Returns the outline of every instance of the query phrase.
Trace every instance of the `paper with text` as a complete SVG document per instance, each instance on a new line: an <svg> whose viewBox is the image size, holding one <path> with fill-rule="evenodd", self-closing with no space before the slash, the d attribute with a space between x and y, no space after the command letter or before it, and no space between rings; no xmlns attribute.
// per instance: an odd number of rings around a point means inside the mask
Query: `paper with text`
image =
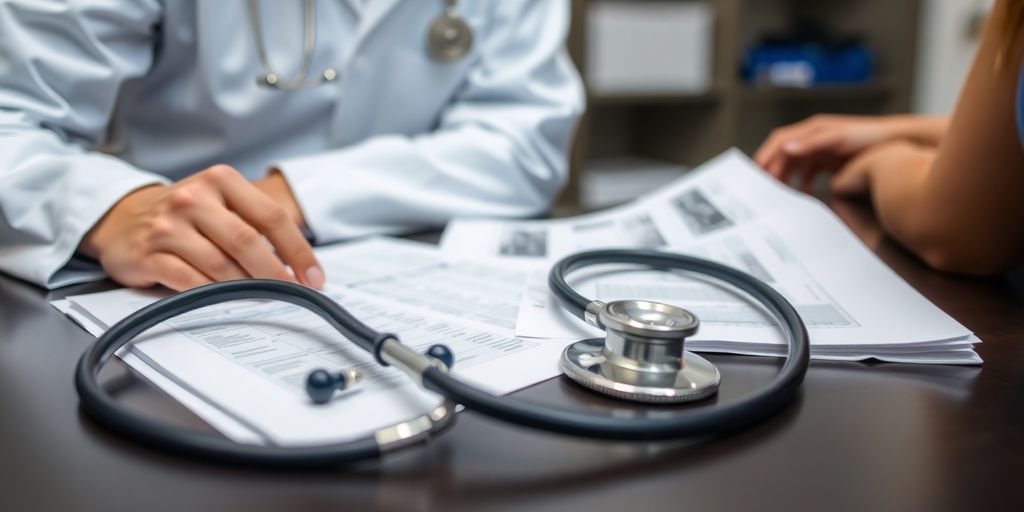
<svg viewBox="0 0 1024 512"><path fill-rule="evenodd" d="M452 222L441 239L443 253L496 257L519 261L544 261L547 265L530 277L519 311L515 334L535 338L595 337L601 332L564 312L546 286L546 269L558 258L576 251L601 248L645 248L687 254L714 260L747 272L774 287L796 306L811 333L812 351L815 357L912 359L913 352L942 351L949 354L942 362L980 363L971 348L977 341L970 331L933 305L883 264L820 202L794 191L766 175L736 150L723 154L661 190L632 203L603 212L566 219L531 221L474 220ZM584 270L573 276L572 283L585 296L604 301L633 298L661 301L690 309L700 317L703 326L690 345L696 349L754 354L781 354L782 335L766 312L729 287L692 276L609 266Z"/></svg>
<svg viewBox="0 0 1024 512"><path fill-rule="evenodd" d="M263 301L237 301L196 310L171 320L143 335L126 356L128 363L159 374L257 435L265 442L282 445L298 445L350 439L426 412L440 402L438 396L422 391L397 370L378 366L369 354L341 336L316 315L287 303ZM456 355L455 375L495 393L506 393L558 375L557 359L566 341L517 339L512 332L525 273L506 267L487 268L486 262L463 266L437 257L436 250L414 243L380 239L318 251L331 282L324 292L367 324L380 331L393 333L419 352L436 342L448 345ZM104 328L162 296L158 293L134 290L117 290L103 293L68 297L69 303ZM304 377L314 368L333 370L357 367L364 375L364 383L325 407L311 404L303 390ZM209 414L195 411L231 437L252 441ZM441 295L447 303L441 309L431 299ZM467 288L467 280L477 284Z"/></svg>

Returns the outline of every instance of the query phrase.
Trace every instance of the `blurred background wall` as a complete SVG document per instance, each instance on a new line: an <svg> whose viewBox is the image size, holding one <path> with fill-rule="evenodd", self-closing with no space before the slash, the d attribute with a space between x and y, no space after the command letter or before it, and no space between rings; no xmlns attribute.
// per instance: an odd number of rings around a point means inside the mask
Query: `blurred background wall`
<svg viewBox="0 0 1024 512"><path fill-rule="evenodd" d="M992 3L986 0L924 0L922 7L918 65L914 79L913 108L915 112L937 114L949 112L955 104L962 80L967 73L977 42L977 32Z"/></svg>

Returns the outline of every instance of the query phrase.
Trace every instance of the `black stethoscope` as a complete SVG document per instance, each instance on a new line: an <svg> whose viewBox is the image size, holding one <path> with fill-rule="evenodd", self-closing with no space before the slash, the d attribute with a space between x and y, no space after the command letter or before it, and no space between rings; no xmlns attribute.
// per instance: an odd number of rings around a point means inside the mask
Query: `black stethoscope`
<svg viewBox="0 0 1024 512"><path fill-rule="evenodd" d="M261 0L249 0L250 25L256 43L257 55L263 70L257 77L257 84L280 90L295 90L313 87L336 80L339 76L338 71L329 67L324 69L316 80L308 78L316 45L316 7L315 0L305 0L304 5L303 41L302 58L299 70L291 78L286 78L273 66L264 42L264 32L261 17ZM440 61L450 62L458 60L467 55L472 46L473 33L471 28L460 15L458 9L458 0L445 0L445 8L443 13L430 23L427 34L427 48L431 56Z"/></svg>
<svg viewBox="0 0 1024 512"><path fill-rule="evenodd" d="M683 308L637 300L604 303L583 298L566 283L566 275L587 266L609 264L633 264L660 270L676 270L705 275L737 287L770 312L788 338L788 355L780 371L768 385L735 403L666 416L640 418L582 412L491 394L448 375L455 358L447 347L436 344L420 355L391 334L381 333L362 323L330 298L310 288L277 280L242 280L210 284L169 297L144 307L111 327L81 356L74 379L84 412L99 423L127 437L155 447L215 461L282 467L338 466L374 457L422 441L444 429L454 418L455 404L499 420L546 431L590 438L647 441L718 435L753 425L781 409L795 398L808 368L810 347L806 328L796 309L773 288L745 273L717 263L690 256L645 250L599 250L575 254L558 261L549 273L549 287L562 306L578 318L606 330L607 339L579 341L566 349L561 361L564 374L588 388L625 400L662 403L698 400L715 394L720 376L712 363L684 350L685 338L696 331L698 319ZM220 437L176 427L141 416L119 404L99 383L98 373L115 352L143 332L172 317L217 303L247 299L268 299L291 303L312 311L361 348L372 354L379 365L396 367L427 390L441 395L445 400L430 412L355 440L334 444L292 448L238 444ZM310 374L306 387L313 402L327 401L354 376L350 373L331 374L320 370Z"/></svg>

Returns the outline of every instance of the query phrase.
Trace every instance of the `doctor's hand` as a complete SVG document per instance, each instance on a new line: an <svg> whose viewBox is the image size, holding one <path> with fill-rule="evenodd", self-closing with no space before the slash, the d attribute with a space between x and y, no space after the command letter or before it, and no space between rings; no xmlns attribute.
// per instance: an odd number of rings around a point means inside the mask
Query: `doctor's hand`
<svg viewBox="0 0 1024 512"><path fill-rule="evenodd" d="M147 287L160 284L179 291L212 282L253 277L294 281L320 289L324 283L324 274L292 211L281 205L229 166L218 164L172 185L149 186L132 192L117 203L87 234L79 247L80 251L97 259L112 279L129 287Z"/></svg>

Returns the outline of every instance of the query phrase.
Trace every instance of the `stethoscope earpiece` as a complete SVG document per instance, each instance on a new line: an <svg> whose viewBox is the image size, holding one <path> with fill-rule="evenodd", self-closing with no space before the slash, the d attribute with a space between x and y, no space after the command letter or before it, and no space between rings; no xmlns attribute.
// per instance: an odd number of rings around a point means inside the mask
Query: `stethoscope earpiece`
<svg viewBox="0 0 1024 512"><path fill-rule="evenodd" d="M320 405L330 402L337 392L348 390L362 379L359 370L349 369L334 373L324 369L314 369L307 375L305 389L308 396L313 403ZM426 350L425 355L432 358L444 366L445 370L449 370L453 367L455 360L454 352L447 346L442 344L433 344Z"/></svg>
<svg viewBox="0 0 1024 512"><path fill-rule="evenodd" d="M435 344L427 348L426 355L433 358L445 366L446 370L450 370L454 367L455 358L454 354L450 348L442 344Z"/></svg>
<svg viewBox="0 0 1024 512"><path fill-rule="evenodd" d="M324 404L330 401L337 391L343 391L350 388L361 380L361 375L357 370L351 369L344 370L336 373L332 373L324 369L316 369L309 373L306 380L305 390L310 399L317 404Z"/></svg>

